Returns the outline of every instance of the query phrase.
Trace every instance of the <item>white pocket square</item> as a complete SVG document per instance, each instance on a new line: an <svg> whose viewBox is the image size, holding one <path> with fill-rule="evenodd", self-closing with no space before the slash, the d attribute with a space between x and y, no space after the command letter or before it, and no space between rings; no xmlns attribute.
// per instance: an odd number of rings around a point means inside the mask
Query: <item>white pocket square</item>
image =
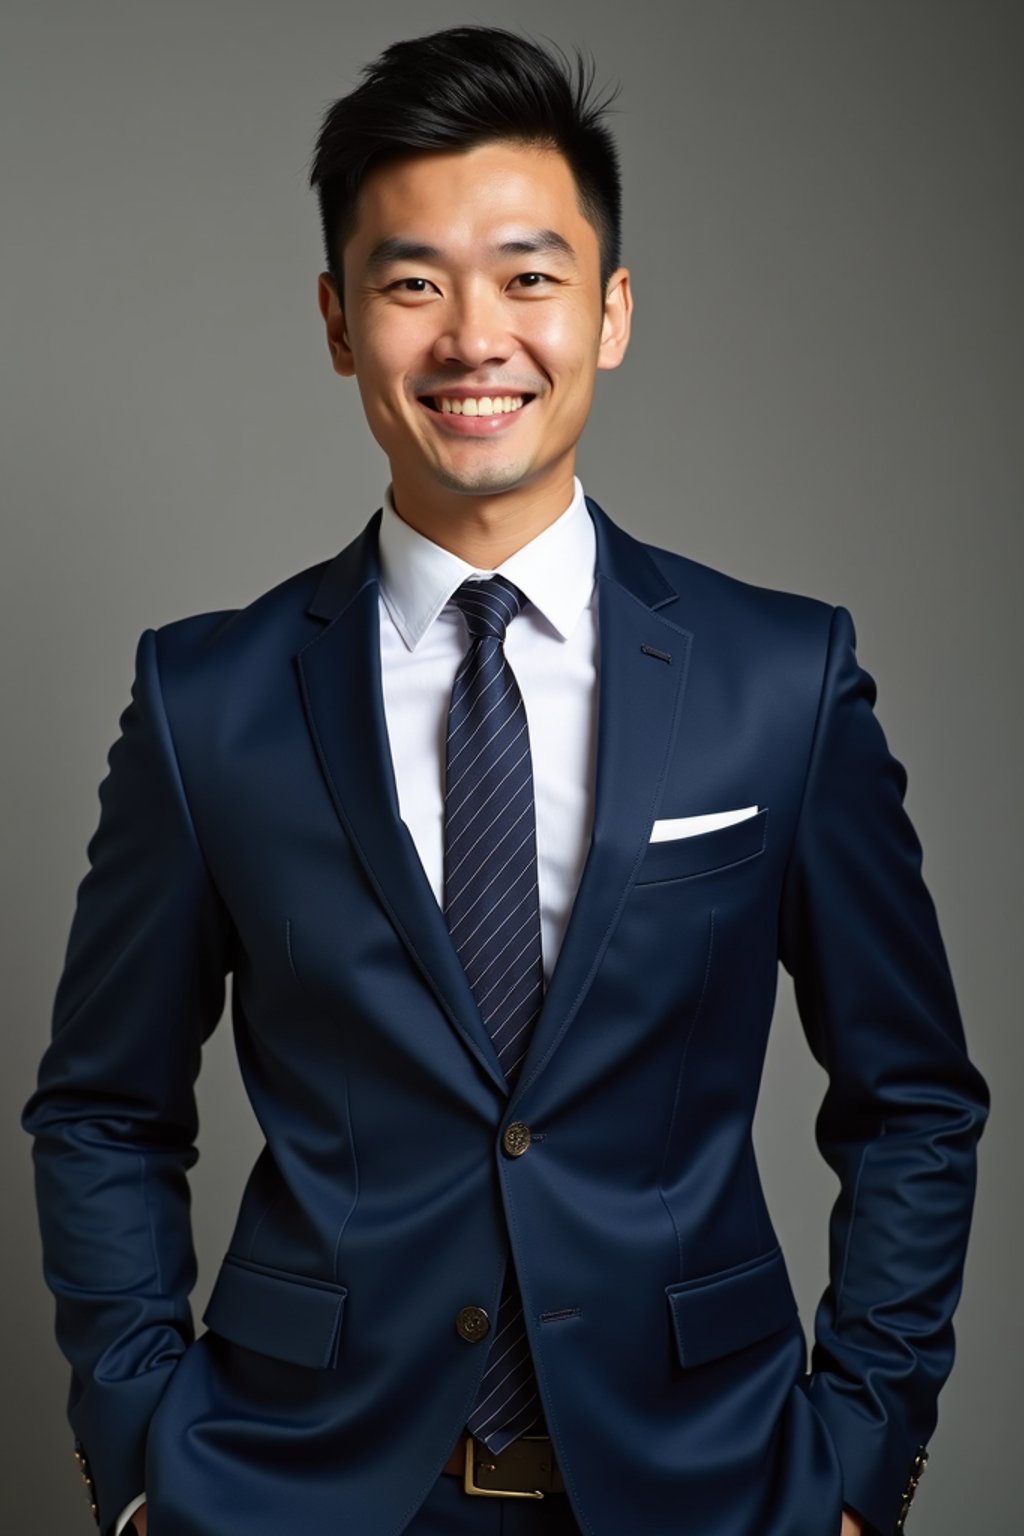
<svg viewBox="0 0 1024 1536"><path fill-rule="evenodd" d="M655 820L649 841L654 842L695 836L725 827L757 815L759 811L758 805L740 809L685 817Z"/></svg>

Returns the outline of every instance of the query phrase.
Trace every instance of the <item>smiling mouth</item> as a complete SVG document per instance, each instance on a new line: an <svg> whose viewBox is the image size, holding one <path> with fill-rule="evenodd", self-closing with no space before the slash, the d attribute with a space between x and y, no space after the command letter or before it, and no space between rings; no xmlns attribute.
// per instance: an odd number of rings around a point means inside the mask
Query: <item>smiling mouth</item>
<svg viewBox="0 0 1024 1536"><path fill-rule="evenodd" d="M498 395L487 397L461 397L438 395L423 395L418 397L421 403L436 413L446 415L461 415L469 417L481 417L514 414L535 398L532 393L513 395Z"/></svg>

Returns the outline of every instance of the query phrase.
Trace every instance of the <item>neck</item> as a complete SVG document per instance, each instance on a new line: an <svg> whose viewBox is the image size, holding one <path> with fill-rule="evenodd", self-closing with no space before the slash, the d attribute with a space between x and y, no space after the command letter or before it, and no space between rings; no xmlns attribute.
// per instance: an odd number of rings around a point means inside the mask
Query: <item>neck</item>
<svg viewBox="0 0 1024 1536"><path fill-rule="evenodd" d="M493 570L555 521L569 508L574 492L572 464L553 484L521 487L508 492L487 495L459 494L432 487L426 496L393 475L391 492L393 505L399 517L418 532L480 570Z"/></svg>

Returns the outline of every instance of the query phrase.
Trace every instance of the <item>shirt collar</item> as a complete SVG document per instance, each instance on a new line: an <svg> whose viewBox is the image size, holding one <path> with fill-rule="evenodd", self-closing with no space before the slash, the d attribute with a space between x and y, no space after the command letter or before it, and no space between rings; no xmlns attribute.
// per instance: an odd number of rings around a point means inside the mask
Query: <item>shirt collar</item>
<svg viewBox="0 0 1024 1536"><path fill-rule="evenodd" d="M502 575L514 582L564 640L569 637L591 598L595 578L596 536L579 478L574 477L572 502L556 520L509 557L494 571L481 571L417 531L400 517L394 507L390 485L385 494L379 533L380 593L408 649L413 651L462 582L472 576Z"/></svg>

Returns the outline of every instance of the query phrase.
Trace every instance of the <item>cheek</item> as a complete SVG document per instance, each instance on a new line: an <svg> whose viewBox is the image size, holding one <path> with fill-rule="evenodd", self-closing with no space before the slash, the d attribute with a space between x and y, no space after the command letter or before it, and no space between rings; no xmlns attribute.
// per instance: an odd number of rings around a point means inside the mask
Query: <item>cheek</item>
<svg viewBox="0 0 1024 1536"><path fill-rule="evenodd" d="M563 388L577 389L591 384L597 356L599 339L592 324L573 311L539 306L536 320L521 328L522 339L537 361Z"/></svg>
<svg viewBox="0 0 1024 1536"><path fill-rule="evenodd" d="M395 396L401 394L406 376L415 370L417 363L423 357L423 338L411 312L393 312L386 317L365 321L353 341L353 351L357 373L365 400L375 399L377 409L388 409Z"/></svg>

